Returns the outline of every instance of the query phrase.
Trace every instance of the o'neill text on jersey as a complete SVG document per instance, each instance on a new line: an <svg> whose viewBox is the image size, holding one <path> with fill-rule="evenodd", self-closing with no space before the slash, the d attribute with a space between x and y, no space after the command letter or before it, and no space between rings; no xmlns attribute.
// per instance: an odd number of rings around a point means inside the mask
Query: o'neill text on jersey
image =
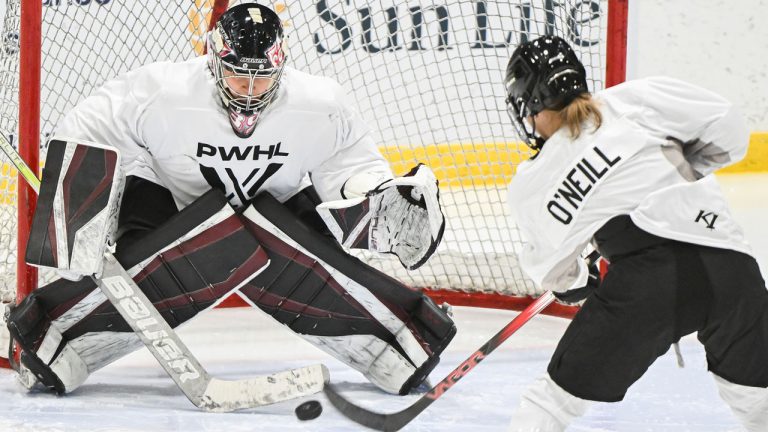
<svg viewBox="0 0 768 432"><path fill-rule="evenodd" d="M547 204L547 210L558 221L567 225L574 219L571 210L578 210L584 199L598 182L622 159L619 155L612 159L607 156L597 147L593 147L591 153L580 159L573 168L569 170L561 182L562 187L558 187L552 198Z"/></svg>

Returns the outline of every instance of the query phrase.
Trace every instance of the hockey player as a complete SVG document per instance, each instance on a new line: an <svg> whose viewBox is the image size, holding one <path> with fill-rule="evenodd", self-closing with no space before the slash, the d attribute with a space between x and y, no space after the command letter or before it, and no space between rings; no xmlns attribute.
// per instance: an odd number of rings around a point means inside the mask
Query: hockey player
<svg viewBox="0 0 768 432"><path fill-rule="evenodd" d="M450 318L421 292L414 291L346 254L331 237L314 207L321 202L372 195L370 216L391 230L376 233L376 248L396 254L404 265L413 269L425 261L439 242L444 222L437 200L436 179L426 167L418 166L405 181L393 178L390 168L339 85L331 79L312 76L286 66L285 37L280 19L270 8L248 2L228 9L208 37L207 55L179 63L164 62L147 65L111 81L70 111L58 126L54 138L69 142L93 142L119 149L126 180L117 223L116 257L174 328L234 292L324 350L357 369L385 391L403 394L417 386L437 363L440 354L456 331ZM9 313L9 330L22 351L20 369L31 371L35 378L27 381L29 387L39 382L61 394L76 389L91 373L140 346L139 340L88 277L76 282L61 279L35 291ZM42 232L43 253L57 248ZM229 206L240 213L233 218Z"/></svg>
<svg viewBox="0 0 768 432"><path fill-rule="evenodd" d="M556 348L545 375L526 391L511 421L511 431L561 431L586 411L590 401L620 402L628 388L641 377L654 361L685 335L695 332L706 351L708 365L722 397L748 431L768 431L768 292L754 257L720 190L713 172L744 157L749 137L744 120L728 101L706 90L674 79L659 77L630 81L590 95L584 68L569 45L560 37L546 36L520 45L511 56L505 78L508 112L521 138L537 153L520 166L509 188L509 204L526 243L520 255L521 266L537 285L573 302L587 297ZM599 283L580 255L591 242L610 265L604 279Z"/></svg>

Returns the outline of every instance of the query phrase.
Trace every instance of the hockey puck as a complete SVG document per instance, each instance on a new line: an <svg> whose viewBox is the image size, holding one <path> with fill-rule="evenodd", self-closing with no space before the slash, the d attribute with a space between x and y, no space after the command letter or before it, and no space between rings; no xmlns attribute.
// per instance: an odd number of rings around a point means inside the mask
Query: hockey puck
<svg viewBox="0 0 768 432"><path fill-rule="evenodd" d="M305 402L296 407L295 412L298 419L303 421L312 420L318 417L322 412L322 406L319 401L315 400L312 400Z"/></svg>

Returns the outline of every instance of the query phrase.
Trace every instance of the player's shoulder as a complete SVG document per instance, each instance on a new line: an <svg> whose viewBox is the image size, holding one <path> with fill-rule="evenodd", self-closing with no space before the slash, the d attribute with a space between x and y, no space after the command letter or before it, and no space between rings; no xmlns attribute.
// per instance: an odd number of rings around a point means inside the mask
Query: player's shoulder
<svg viewBox="0 0 768 432"><path fill-rule="evenodd" d="M627 99L641 99L646 97L650 94L659 93L663 94L682 89L694 87L691 84L682 80L668 76L650 76L648 77L640 78L626 81L601 91L597 93L597 97L610 99L614 98Z"/></svg>
<svg viewBox="0 0 768 432"><path fill-rule="evenodd" d="M308 110L322 112L334 112L344 107L345 103L346 93L342 87L338 82L331 78L311 74L292 68L286 67L281 85L284 86L284 94L287 100L286 103L291 107L302 110Z"/></svg>
<svg viewBox="0 0 768 432"><path fill-rule="evenodd" d="M180 103L189 105L204 94L213 93L202 91L207 88L213 89L212 76L208 71L204 56L178 62L170 62L166 61L147 64L131 71L124 76L129 91L138 103L147 106L154 106L158 104L164 106L175 105Z"/></svg>
<svg viewBox="0 0 768 432"><path fill-rule="evenodd" d="M136 90L164 92L171 92L177 89L183 89L190 86L194 87L198 85L197 81L203 80L207 77L206 70L205 57L197 57L191 59L179 62L161 61L148 64L135 69L127 73L124 79L129 82L131 87Z"/></svg>

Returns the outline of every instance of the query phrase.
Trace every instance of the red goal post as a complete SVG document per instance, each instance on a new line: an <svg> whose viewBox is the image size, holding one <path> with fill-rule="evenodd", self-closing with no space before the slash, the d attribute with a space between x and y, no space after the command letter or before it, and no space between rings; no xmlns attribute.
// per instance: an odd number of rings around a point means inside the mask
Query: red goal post
<svg viewBox="0 0 768 432"><path fill-rule="evenodd" d="M446 238L427 268L407 273L393 260L362 256L384 271L451 304L522 309L538 292L515 265L515 249L522 243L504 208L504 186L527 153L516 137L503 109L503 66L517 43L544 34L557 34L570 40L581 54L595 91L623 81L625 77L628 0L497 0L451 0L436 1L261 0L275 8L287 27L290 66L337 79L353 97L397 174L405 171L418 160L432 166L440 179L442 198L449 217ZM156 60L179 60L202 53L202 38L207 27L228 6L225 0L170 0L159 2L138 2L126 0L6 0L0 86L5 112L0 115L0 128L18 143L23 158L33 167L39 166L41 146L64 111L75 104L110 77ZM15 257L24 250L35 204L35 193L19 179L3 157L0 175L0 234L0 276L19 298L47 280ZM548 312L568 316L574 309L560 308ZM17 244L6 243L12 232Z"/></svg>

